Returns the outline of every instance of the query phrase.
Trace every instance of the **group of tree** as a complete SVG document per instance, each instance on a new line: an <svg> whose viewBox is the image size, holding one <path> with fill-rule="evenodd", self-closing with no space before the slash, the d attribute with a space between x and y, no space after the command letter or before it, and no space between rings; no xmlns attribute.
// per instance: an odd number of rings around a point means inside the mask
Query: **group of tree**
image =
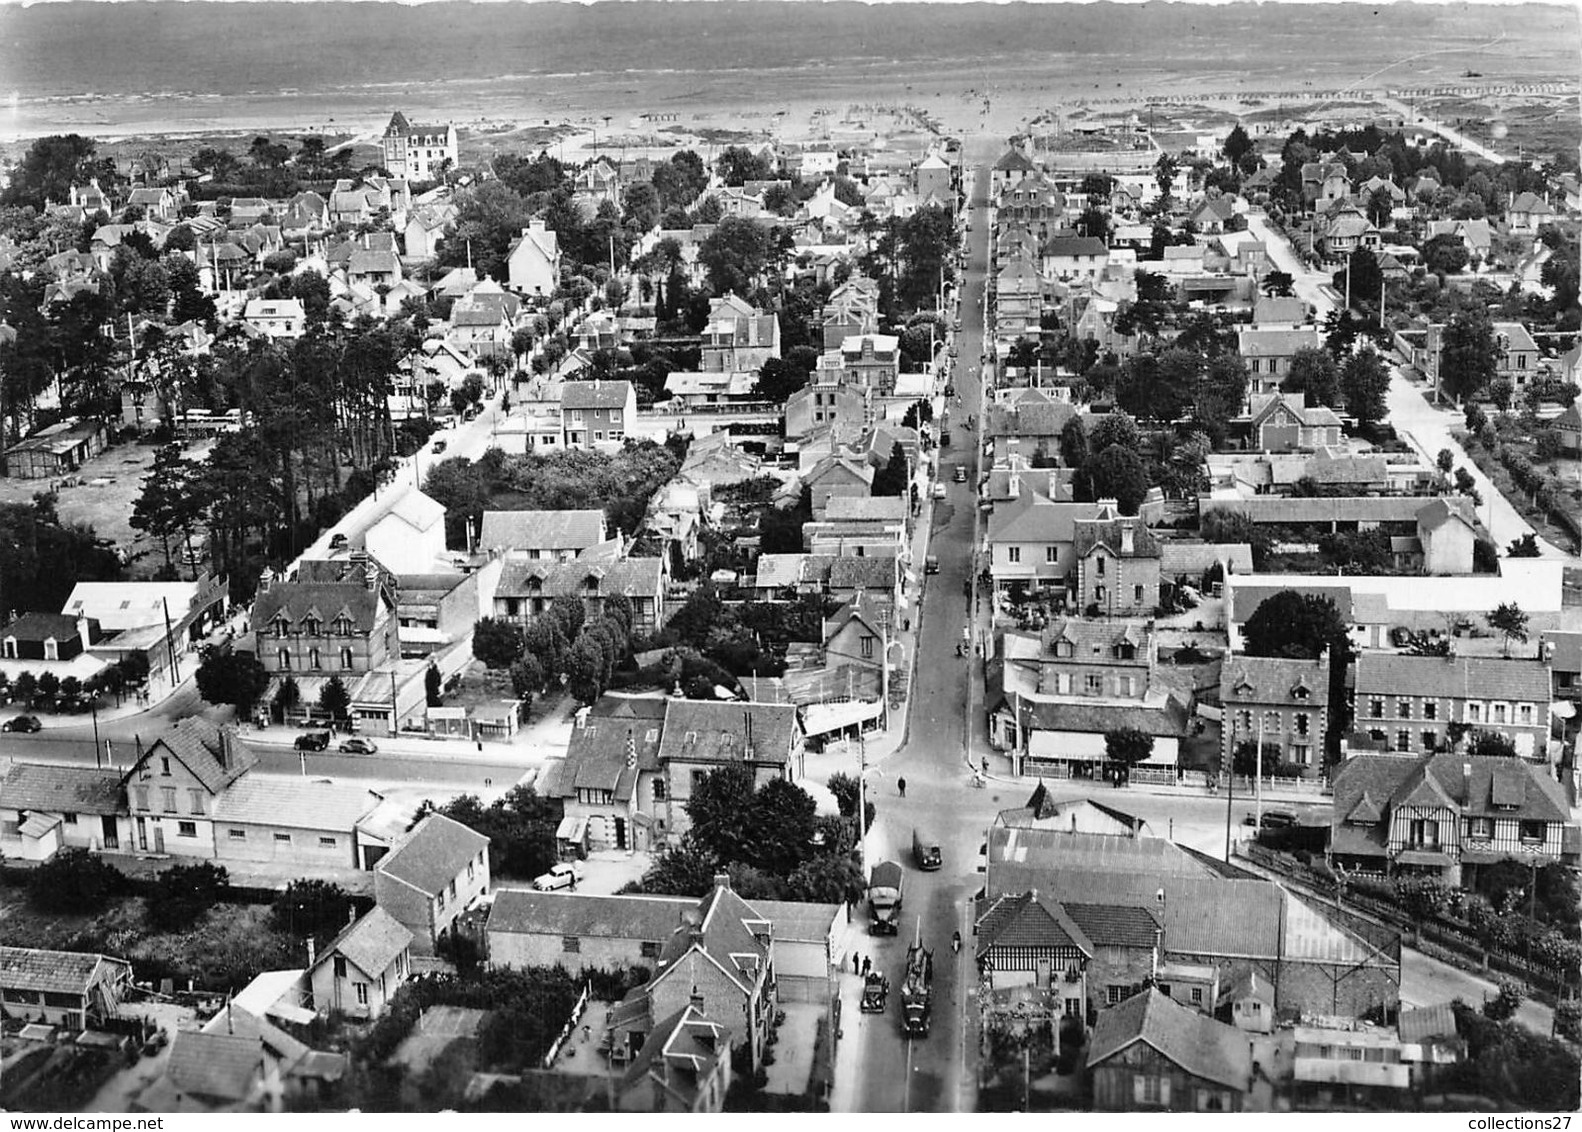
<svg viewBox="0 0 1582 1132"><path fill-rule="evenodd" d="M850 815L819 817L814 799L796 784L779 776L758 784L750 767L733 765L708 773L695 786L685 807L692 827L679 841L663 850L643 878L625 891L701 897L711 889L721 872L730 877L732 889L745 899L793 900L826 903L856 902L865 882L855 856L855 801Z"/></svg>
<svg viewBox="0 0 1582 1132"><path fill-rule="evenodd" d="M0 503L0 610L61 609L76 582L119 579L121 566L113 552L100 545L93 528L84 524L63 522L57 511L57 497L52 493L38 493L31 503Z"/></svg>
<svg viewBox="0 0 1582 1132"><path fill-rule="evenodd" d="M1338 752L1338 741L1350 724L1350 712L1346 705L1346 674L1353 652L1346 622L1330 598L1283 589L1265 598L1247 620L1243 630L1244 648L1248 655L1310 660L1327 655L1329 668L1329 719L1325 734L1330 756Z"/></svg>
<svg viewBox="0 0 1582 1132"><path fill-rule="evenodd" d="M632 534L639 528L652 494L676 475L687 448L685 439L674 439L662 445L652 441L627 440L619 451L610 453L579 449L514 457L492 448L476 461L454 456L429 467L422 489L446 508L447 543L459 549L468 545L469 532L475 532L485 510L550 510L603 509L611 530Z"/></svg>
<svg viewBox="0 0 1582 1132"><path fill-rule="evenodd" d="M118 706L125 696L141 687L147 679L150 664L143 652L132 652L85 678L69 674L63 677L50 670L39 672L23 669L12 676L0 671L0 694L8 695L12 702L28 710L78 711L91 709L106 697L113 697Z"/></svg>
<svg viewBox="0 0 1582 1132"><path fill-rule="evenodd" d="M1059 443L1061 462L1075 471L1075 492L1079 501L1114 498L1123 514L1136 514L1150 486L1149 462L1142 453L1143 436L1134 419L1126 412L1118 410L1099 418L1090 436L1080 416L1073 416L1063 428Z"/></svg>
<svg viewBox="0 0 1582 1132"><path fill-rule="evenodd" d="M783 674L787 649L792 642L821 643L824 618L829 609L825 600L819 595L800 595L792 602L746 602L725 604L715 586L706 582L670 617L653 642L660 647L690 647L737 679L748 675L771 676Z"/></svg>

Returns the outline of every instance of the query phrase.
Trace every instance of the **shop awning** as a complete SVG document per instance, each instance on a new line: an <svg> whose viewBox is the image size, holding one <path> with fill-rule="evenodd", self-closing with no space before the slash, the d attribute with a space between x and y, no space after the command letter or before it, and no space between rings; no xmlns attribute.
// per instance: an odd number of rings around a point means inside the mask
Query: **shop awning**
<svg viewBox="0 0 1582 1132"><path fill-rule="evenodd" d="M819 703L807 705L804 710L804 726L809 736L826 734L876 719L882 714L883 701L846 701L831 703Z"/></svg>
<svg viewBox="0 0 1582 1132"><path fill-rule="evenodd" d="M563 818L556 830L556 839L573 842L580 842L583 838L586 826L586 818L572 816Z"/></svg>

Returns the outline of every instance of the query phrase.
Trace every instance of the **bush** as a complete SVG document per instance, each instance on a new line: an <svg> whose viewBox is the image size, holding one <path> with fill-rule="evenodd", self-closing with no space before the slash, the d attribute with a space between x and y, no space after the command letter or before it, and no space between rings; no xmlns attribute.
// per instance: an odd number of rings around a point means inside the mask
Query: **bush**
<svg viewBox="0 0 1582 1132"><path fill-rule="evenodd" d="M125 891L125 879L121 873L86 849L73 848L64 850L34 870L29 886L29 902L41 911L69 914L88 914L100 912L111 899Z"/></svg>
<svg viewBox="0 0 1582 1132"><path fill-rule="evenodd" d="M145 904L149 922L161 930L176 931L187 929L222 897L229 886L228 872L224 867L204 862L194 865L178 865L162 871L154 879L146 895Z"/></svg>
<svg viewBox="0 0 1582 1132"><path fill-rule="evenodd" d="M1565 1040L1575 1043L1582 1042L1582 1004L1575 1000L1566 1000L1559 1003L1554 1010L1554 1028L1557 1035Z"/></svg>
<svg viewBox="0 0 1582 1132"><path fill-rule="evenodd" d="M1485 1002L1483 1009L1484 1015L1493 1021L1506 1021L1513 1017L1525 998L1522 988L1513 982L1506 980L1500 980L1496 997Z"/></svg>

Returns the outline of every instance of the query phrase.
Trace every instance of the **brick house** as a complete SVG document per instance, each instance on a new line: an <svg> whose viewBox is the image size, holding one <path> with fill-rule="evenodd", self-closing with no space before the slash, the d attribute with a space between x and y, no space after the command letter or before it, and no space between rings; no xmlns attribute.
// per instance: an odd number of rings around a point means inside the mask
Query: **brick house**
<svg viewBox="0 0 1582 1132"><path fill-rule="evenodd" d="M603 697L573 726L565 759L538 784L543 797L560 797L563 807L562 828L556 832L561 856L582 855L591 849L651 849L664 841L667 831L661 805L664 791L658 754L666 707L665 700Z"/></svg>
<svg viewBox="0 0 1582 1132"><path fill-rule="evenodd" d="M347 580L279 580L267 568L260 580L251 619L256 633L255 652L265 669L277 680L289 675L301 678L339 676L350 685L351 680L396 660L400 655L397 603L386 575L372 558L361 561L327 562L316 567L320 576L329 568L344 572Z"/></svg>
<svg viewBox="0 0 1582 1132"><path fill-rule="evenodd" d="M755 782L760 785L774 778L796 779L800 773L803 738L795 707L788 704L737 703L669 699L658 754L663 774L655 794L655 819L663 819L667 838L678 838L691 827L685 805L706 774L726 766L743 765L753 772Z"/></svg>
<svg viewBox="0 0 1582 1132"><path fill-rule="evenodd" d="M1242 742L1263 743L1266 759L1273 752L1281 763L1301 768L1303 777L1314 777L1322 771L1328 725L1329 665L1327 654L1315 660L1259 657L1228 657L1221 670L1220 695L1223 708L1221 774L1230 774L1235 750ZM1273 773L1273 764L1266 761L1265 773Z"/></svg>
<svg viewBox="0 0 1582 1132"><path fill-rule="evenodd" d="M1520 758L1546 762L1552 687L1548 666L1537 660L1490 657L1416 657L1371 651L1360 654L1355 667L1355 727L1399 755L1451 751L1452 730L1476 729L1498 733L1511 740Z"/></svg>
<svg viewBox="0 0 1582 1132"><path fill-rule="evenodd" d="M1005 632L1001 648L1007 664L1034 670L1039 694L1109 699L1144 699L1148 694L1156 661L1156 638L1151 626L1061 618L1039 633Z"/></svg>
<svg viewBox="0 0 1582 1132"><path fill-rule="evenodd" d="M1341 437L1341 421L1334 411L1326 406L1305 407L1300 395L1273 394L1254 394L1252 398L1251 431L1258 449L1265 452L1315 451L1323 447L1339 445Z"/></svg>
<svg viewBox="0 0 1582 1132"><path fill-rule="evenodd" d="M1160 562L1161 556L1158 542L1138 518L1117 516L1112 505L1095 518L1078 520L1075 525L1074 553L1077 565L1076 603L1079 609L1095 607L1102 616L1134 616L1151 615L1159 605Z"/></svg>
<svg viewBox="0 0 1582 1132"><path fill-rule="evenodd" d="M565 381L561 389L561 422L564 447L606 450L620 449L636 421L637 409L635 389L629 381Z"/></svg>

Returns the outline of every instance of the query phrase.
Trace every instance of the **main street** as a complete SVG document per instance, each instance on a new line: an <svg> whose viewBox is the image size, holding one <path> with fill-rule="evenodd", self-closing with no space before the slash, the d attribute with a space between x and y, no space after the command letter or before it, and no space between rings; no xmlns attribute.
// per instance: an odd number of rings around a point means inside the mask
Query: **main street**
<svg viewBox="0 0 1582 1132"><path fill-rule="evenodd" d="M889 858L906 870L901 931L896 938L867 937L857 948L890 977L893 993L884 1015L847 1015L842 1022L848 1045L840 1057L856 1057L861 1072L857 1108L867 1112L973 1111L977 1084L966 1067L976 1065L975 972L972 964L969 901L979 888L977 849L995 809L1024 800L1005 801L995 790L974 790L967 755L967 692L971 659L956 655L966 619L976 495L978 432L965 428L968 412L978 412L983 308L989 240L986 206L989 169L995 143L985 138L963 160L985 160L972 187L966 270L958 292L961 324L951 379L963 404L950 403L947 418L952 444L939 451L939 479L947 485L947 497L935 503L930 553L939 559L939 572L926 578L906 741L898 753L868 771L867 782L878 812L867 858L868 867ZM918 935L935 954L931 1035L909 1042L900 1033L898 992L908 943ZM931 874L917 870L911 858L911 837L914 826L932 836L942 848L944 868ZM959 957L951 953L950 939L959 930L965 943ZM955 467L966 467L968 483L953 482ZM898 779L907 779L907 797L898 794ZM855 915L866 921L865 905Z"/></svg>

